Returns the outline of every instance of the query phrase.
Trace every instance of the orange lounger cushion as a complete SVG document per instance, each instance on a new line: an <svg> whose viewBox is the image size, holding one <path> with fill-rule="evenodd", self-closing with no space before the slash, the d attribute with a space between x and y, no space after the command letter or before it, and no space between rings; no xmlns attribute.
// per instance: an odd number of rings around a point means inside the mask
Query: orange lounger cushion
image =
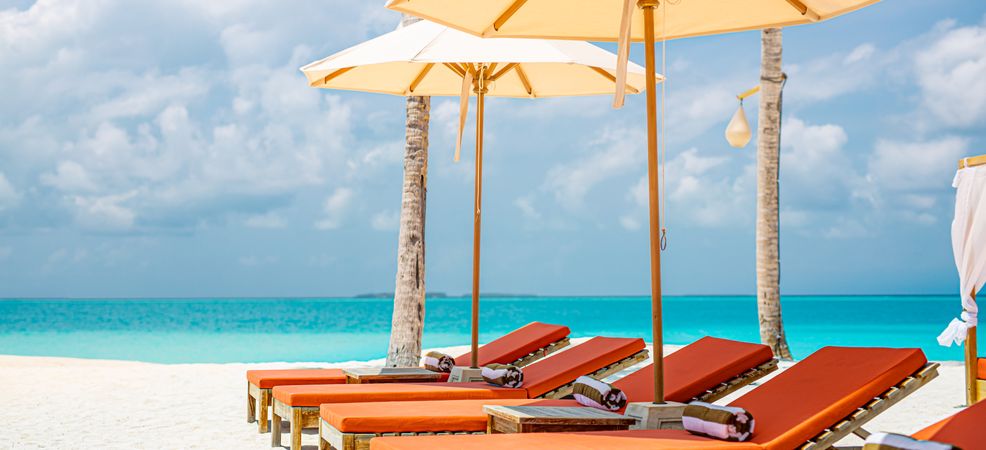
<svg viewBox="0 0 986 450"><path fill-rule="evenodd" d="M510 363L562 339L568 336L570 332L568 327L537 322L533 322L480 347L478 361L481 367L493 363ZM346 384L346 377L342 369L288 369L284 370L247 370L247 380L262 389L269 389L277 386L292 385ZM454 359L457 365L469 365L471 361L471 351ZM447 380L448 374L443 374L439 381L443 382Z"/></svg>
<svg viewBox="0 0 986 450"><path fill-rule="evenodd" d="M915 439L931 440L949 444L965 450L986 450L986 411L986 400L970 407L954 415L924 429L912 435Z"/></svg>
<svg viewBox="0 0 986 450"><path fill-rule="evenodd" d="M485 383L424 383L400 384L277 386L272 391L274 398L290 406L318 406L324 403L342 403L388 401L399 401L510 398L532 398L542 395L573 381L579 376L592 372L627 358L643 350L645 346L643 340L638 338L618 338L596 337L524 368L525 385L517 389L495 387Z"/></svg>
<svg viewBox="0 0 986 450"><path fill-rule="evenodd" d="M986 358L980 358L978 361L978 374L977 378L982 380L986 380Z"/></svg>
<svg viewBox="0 0 986 450"><path fill-rule="evenodd" d="M379 437L371 440L370 450L427 450L444 449L467 450L486 450L498 448L517 450L599 450L603 449L626 450L764 450L759 444L719 441L692 435L684 431L674 430L641 430L633 431L586 433L539 433L476 435L458 435L403 437Z"/></svg>
<svg viewBox="0 0 986 450"><path fill-rule="evenodd" d="M447 431L478 431L485 430L487 425L487 417L483 410L484 405L518 406L525 405L550 406L581 406L573 400L548 400L514 399L496 400L461 400L418 402L390 402L323 404L320 408L320 417L337 430L346 433L440 432Z"/></svg>
<svg viewBox="0 0 986 450"><path fill-rule="evenodd" d="M322 418L339 431L353 433L424 432L457 431L481 431L485 429L487 417L482 406L491 404L541 406L582 406L573 400L507 400L494 402L487 400L456 400L423 405L417 402L396 402L323 405L320 412ZM706 391L772 359L772 353L767 346L707 337L688 345L669 356L665 360L666 398L672 401L685 402ZM649 365L616 382L616 386L627 392L630 401L649 401L653 395L653 367Z"/></svg>
<svg viewBox="0 0 986 450"><path fill-rule="evenodd" d="M585 342L558 353L546 359L523 368L524 378L524 387L528 392L530 398L538 397L573 381L580 376L588 374L607 366L628 358L645 349L645 344L642 339L624 338L595 337Z"/></svg>
<svg viewBox="0 0 986 450"><path fill-rule="evenodd" d="M756 430L751 440L770 450L795 448L852 413L920 369L927 361L922 351L918 349L861 348L825 347L730 404L747 410L757 419Z"/></svg>
<svg viewBox="0 0 986 450"><path fill-rule="evenodd" d="M768 346L711 337L704 337L665 357L665 397L672 401L685 402L760 365L767 363L773 358L773 353ZM653 366L649 365L613 383L616 387L624 391L631 402L651 401L654 395Z"/></svg>
<svg viewBox="0 0 986 450"><path fill-rule="evenodd" d="M543 348L568 336L570 332L569 327L535 322L531 323L480 347L478 359L479 367L495 363L509 364L539 349ZM457 366L468 366L471 362L471 351L454 359Z"/></svg>
<svg viewBox="0 0 986 450"><path fill-rule="evenodd" d="M319 385L279 386L272 389L273 397L285 404L294 407L317 407L322 404L335 403L442 400L465 399L527 399L527 391L522 388L498 388L482 382L474 383L421 383Z"/></svg>
<svg viewBox="0 0 986 450"><path fill-rule="evenodd" d="M287 385L335 384L343 384L347 381L342 369L287 369L283 370L247 370L247 380L252 384L262 389L269 389L276 386Z"/></svg>

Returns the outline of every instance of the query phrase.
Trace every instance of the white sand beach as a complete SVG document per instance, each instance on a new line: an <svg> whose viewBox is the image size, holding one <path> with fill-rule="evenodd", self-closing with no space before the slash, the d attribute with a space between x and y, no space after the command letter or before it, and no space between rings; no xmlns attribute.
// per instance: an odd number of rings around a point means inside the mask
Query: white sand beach
<svg viewBox="0 0 986 450"><path fill-rule="evenodd" d="M6 401L0 412L0 421L5 424L0 435L0 449L179 449L270 449L270 434L257 434L256 425L245 422L245 370L258 368L371 366L382 364L382 360L328 364L185 364L169 365L134 362L42 357L0 356L0 385L5 387ZM939 378L873 421L867 429L912 432L955 412L964 399L962 365L956 361L942 364ZM302 438L306 449L316 449L317 437L312 431Z"/></svg>

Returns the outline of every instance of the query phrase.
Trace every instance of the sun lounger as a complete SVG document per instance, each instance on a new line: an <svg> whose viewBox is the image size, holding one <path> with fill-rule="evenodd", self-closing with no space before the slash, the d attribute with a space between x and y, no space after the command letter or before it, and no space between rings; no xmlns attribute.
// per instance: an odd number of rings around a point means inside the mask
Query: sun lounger
<svg viewBox="0 0 986 450"><path fill-rule="evenodd" d="M533 322L480 347L479 354L479 364L506 363L521 366L525 366L569 345L569 328L564 326ZM271 388L285 385L346 384L346 376L341 369L288 369L286 370L247 370L248 391L247 410L247 422L252 423L259 416L258 430L262 433L267 432L268 422L268 409L271 404ZM456 365L468 365L471 361L471 352L455 358Z"/></svg>
<svg viewBox="0 0 986 450"><path fill-rule="evenodd" d="M962 411L911 435L917 439L930 440L952 445L965 450L986 450L986 402L980 402Z"/></svg>
<svg viewBox="0 0 986 450"><path fill-rule="evenodd" d="M280 446L280 422L287 419L291 425L292 450L300 449L301 429L318 427L320 405L330 403L475 399L508 399L559 398L571 393L572 385L577 377L582 375L607 376L643 361L648 358L643 339L595 337L585 342L530 365L524 368L524 385L519 388L502 388L483 383L418 383L279 386L272 390L273 400L272 446Z"/></svg>
<svg viewBox="0 0 986 450"><path fill-rule="evenodd" d="M428 402L392 402L325 404L320 407L320 434L322 449L330 446L336 450L354 450L367 447L369 439L383 434L486 433L488 424L483 407L487 405L518 406L553 406L580 407L576 400L526 399L503 400L459 400ZM694 400L712 402L776 370L777 364L768 346L709 337L705 337L665 357L665 397L672 401L683 402ZM625 393L630 401L648 401L653 398L653 367L648 365L613 383Z"/></svg>
<svg viewBox="0 0 986 450"><path fill-rule="evenodd" d="M750 412L756 420L756 431L749 442L727 442L692 435L682 430L650 430L586 433L555 433L390 437L375 438L371 440L370 450L421 450L450 449L463 450L499 448L541 450L548 449L591 450L818 450L828 448L850 434L868 435L861 426L937 376L937 364L929 364L920 349L895 349L826 347L731 403Z"/></svg>

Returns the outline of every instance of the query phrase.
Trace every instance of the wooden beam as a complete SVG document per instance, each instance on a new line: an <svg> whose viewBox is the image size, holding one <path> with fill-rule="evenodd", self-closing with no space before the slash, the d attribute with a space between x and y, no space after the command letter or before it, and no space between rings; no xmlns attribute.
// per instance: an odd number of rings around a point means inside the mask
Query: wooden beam
<svg viewBox="0 0 986 450"><path fill-rule="evenodd" d="M959 160L958 165L959 169L973 167L986 164L986 155L981 155L977 156L969 157Z"/></svg>
<svg viewBox="0 0 986 450"><path fill-rule="evenodd" d="M980 395L978 391L978 363L977 340L977 327L970 327L964 345L966 377L966 396L967 406L971 406L979 401Z"/></svg>
<svg viewBox="0 0 986 450"><path fill-rule="evenodd" d="M317 80L309 84L311 85L309 86L316 87L319 85L324 86L330 81L355 68L356 67L347 67L335 71L327 75L320 80Z"/></svg>
<svg viewBox="0 0 986 450"><path fill-rule="evenodd" d="M604 69L594 66L590 67L597 73L601 75L611 82L616 84L616 77ZM640 92L639 90L628 84L626 87L627 91L632 92L630 93L636 94Z"/></svg>
<svg viewBox="0 0 986 450"><path fill-rule="evenodd" d="M820 16L815 12L810 9L800 0L785 0L801 14L810 20L814 22L820 20Z"/></svg>
<svg viewBox="0 0 986 450"><path fill-rule="evenodd" d="M490 77L491 81L495 81L514 68L514 67L518 65L517 63L511 63L504 66L501 70Z"/></svg>
<svg viewBox="0 0 986 450"><path fill-rule="evenodd" d="M515 0L494 22L493 26L494 30L498 31L526 2L528 0Z"/></svg>
<svg viewBox="0 0 986 450"><path fill-rule="evenodd" d="M463 77L465 76L465 70L461 67L456 64L450 63L443 63L443 65L447 67L458 75L458 76Z"/></svg>
<svg viewBox="0 0 986 450"><path fill-rule="evenodd" d="M425 66L412 82L409 87L409 92L413 94L414 91L433 67L436 63L430 63Z"/></svg>
<svg viewBox="0 0 986 450"><path fill-rule="evenodd" d="M527 77L520 64L518 64L514 69L521 81L525 89L529 95L533 96L533 90L528 78Z"/></svg>

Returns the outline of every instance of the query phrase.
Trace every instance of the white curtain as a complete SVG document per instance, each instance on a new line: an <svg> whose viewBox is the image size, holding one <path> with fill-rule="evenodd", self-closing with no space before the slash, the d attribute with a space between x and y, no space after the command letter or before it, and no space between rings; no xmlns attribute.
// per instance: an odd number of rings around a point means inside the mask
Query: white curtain
<svg viewBox="0 0 986 450"><path fill-rule="evenodd" d="M960 319L953 319L946 329L938 338L939 344L950 347L953 343L960 344L965 341L969 328L977 326L978 308L972 294L979 292L986 282L986 166L977 166L958 170L952 185L957 189L955 213L951 231L954 257L960 280L960 292L963 311Z"/></svg>

